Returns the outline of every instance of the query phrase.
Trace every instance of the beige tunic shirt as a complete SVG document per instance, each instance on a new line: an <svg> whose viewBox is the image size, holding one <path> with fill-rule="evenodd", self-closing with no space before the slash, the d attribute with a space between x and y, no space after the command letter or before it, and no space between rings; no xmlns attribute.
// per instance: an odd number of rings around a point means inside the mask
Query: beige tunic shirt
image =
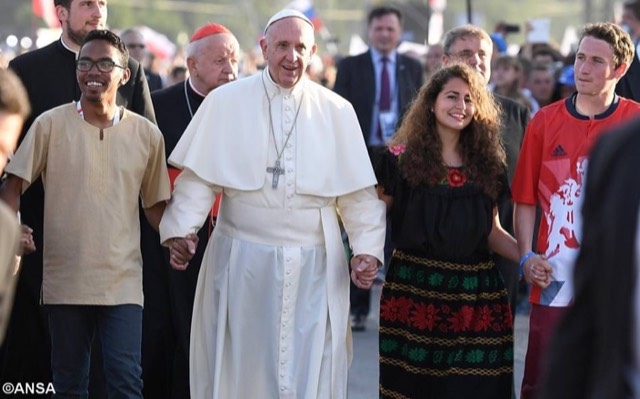
<svg viewBox="0 0 640 399"><path fill-rule="evenodd" d="M43 304L76 304L95 305L142 304L142 261L139 244L140 236L138 198L142 197L143 206L147 208L170 198L170 189L164 154L164 143L162 135L155 125L140 116L125 110L121 121L112 127L102 130L88 123L78 114L75 104L68 104L53 109L41 115L33 124L6 171L25 180L24 190L41 174L45 188L43 268Z"/></svg>

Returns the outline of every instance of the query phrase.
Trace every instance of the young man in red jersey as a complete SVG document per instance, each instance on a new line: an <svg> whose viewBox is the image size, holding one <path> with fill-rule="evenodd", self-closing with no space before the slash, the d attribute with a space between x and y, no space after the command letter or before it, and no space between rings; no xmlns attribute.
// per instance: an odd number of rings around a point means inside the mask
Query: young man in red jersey
<svg viewBox="0 0 640 399"><path fill-rule="evenodd" d="M634 54L634 47L630 36L619 27L610 23L587 24L582 30L575 63L576 92L564 100L552 104L540 110L528 125L515 174L512 189L515 206L515 233L521 255L520 266L526 280L546 274L548 286L543 289L533 286L530 301L532 305L529 336L521 398L526 399L535 397L538 387L540 369L544 362L547 345L557 321L573 300L572 275L573 265L579 251L581 240L581 210L583 187L590 149L601 133L640 113L640 104L615 95L615 86L627 71ZM540 224L537 249L532 248L536 204L541 207L543 214Z"/></svg>

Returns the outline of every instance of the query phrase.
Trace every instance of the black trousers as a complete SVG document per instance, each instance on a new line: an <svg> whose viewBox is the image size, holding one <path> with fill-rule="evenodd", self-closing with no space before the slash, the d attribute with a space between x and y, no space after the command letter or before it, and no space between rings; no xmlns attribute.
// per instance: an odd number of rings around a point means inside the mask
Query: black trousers
<svg viewBox="0 0 640 399"><path fill-rule="evenodd" d="M143 276L144 299L142 345L143 391L144 398L163 399L186 399L190 398L189 381L189 362L190 334L193 306L198 275L210 229L208 224L199 231L199 241L196 253L185 271L179 271L172 269L169 263L169 250L161 247L159 235L149 227L142 229L142 246L144 263Z"/></svg>

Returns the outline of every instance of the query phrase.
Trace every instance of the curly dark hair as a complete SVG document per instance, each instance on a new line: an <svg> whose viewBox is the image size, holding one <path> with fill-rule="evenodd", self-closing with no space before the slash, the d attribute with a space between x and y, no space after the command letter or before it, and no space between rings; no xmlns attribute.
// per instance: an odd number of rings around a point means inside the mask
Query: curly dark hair
<svg viewBox="0 0 640 399"><path fill-rule="evenodd" d="M453 63L437 71L421 89L411 106L398 130L389 144L391 146L402 144L406 145L406 150L400 161L400 169L403 176L412 186L434 185L445 176L449 170L442 157L442 143L437 130L437 123L433 108L442 89L451 79L458 78L469 85L471 100L476 109L471 122L461 132L458 145L463 162L463 173L495 201L503 188L501 181L498 177L504 174L506 169L505 154L500 137L500 110L492 95L486 87L483 78L467 64Z"/></svg>

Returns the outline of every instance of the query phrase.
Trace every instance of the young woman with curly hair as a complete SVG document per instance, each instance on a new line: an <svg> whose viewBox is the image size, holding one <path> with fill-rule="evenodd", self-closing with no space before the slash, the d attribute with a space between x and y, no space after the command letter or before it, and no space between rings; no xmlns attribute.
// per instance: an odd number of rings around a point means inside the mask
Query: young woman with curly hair
<svg viewBox="0 0 640 399"><path fill-rule="evenodd" d="M504 152L499 137L499 110L479 74L466 65L454 64L436 72L421 90L389 146L389 150L376 167L379 194L391 211L393 253L382 294L380 309L380 398L510 398L512 390L513 340L512 320L504 283L491 257L492 251L518 262L518 251L515 239L502 229L497 214L497 203L509 195Z"/></svg>

